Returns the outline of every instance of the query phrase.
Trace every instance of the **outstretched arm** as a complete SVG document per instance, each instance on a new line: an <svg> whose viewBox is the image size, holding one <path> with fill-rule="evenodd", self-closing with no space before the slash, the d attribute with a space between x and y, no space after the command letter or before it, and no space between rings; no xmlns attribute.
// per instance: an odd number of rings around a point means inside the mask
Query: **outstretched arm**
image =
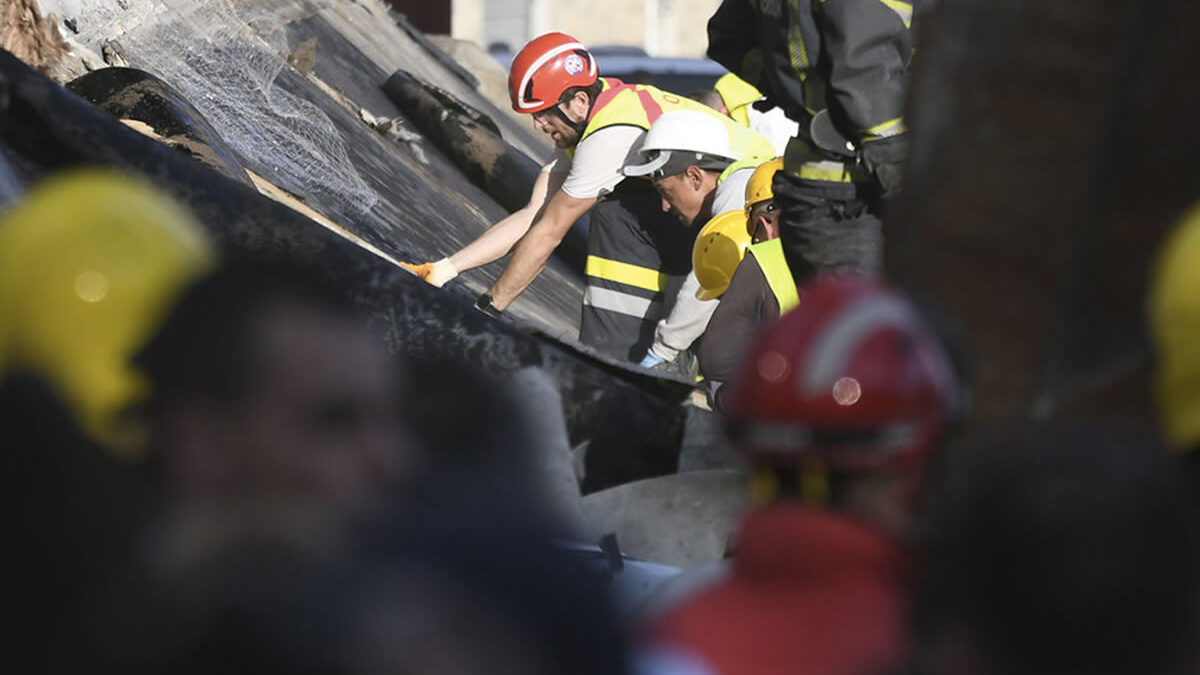
<svg viewBox="0 0 1200 675"><path fill-rule="evenodd" d="M560 189L554 192L544 210L521 239L501 276L491 287L488 292L496 309L503 310L532 282L544 267L549 257L575 221L585 213L597 202L596 198L574 198Z"/></svg>
<svg viewBox="0 0 1200 675"><path fill-rule="evenodd" d="M530 199L526 206L497 222L472 242L448 258L459 273L487 264L506 255L529 230L536 218L546 209L548 196L558 191L567 174L562 172L554 172L542 171L535 181Z"/></svg>
<svg viewBox="0 0 1200 675"><path fill-rule="evenodd" d="M535 180L531 196L527 205L494 224L472 242L449 257L435 261L418 264L400 263L429 284L441 287L462 272L489 263L506 255L529 229L535 219L544 211L548 196L558 190L567 175L563 172L541 171Z"/></svg>

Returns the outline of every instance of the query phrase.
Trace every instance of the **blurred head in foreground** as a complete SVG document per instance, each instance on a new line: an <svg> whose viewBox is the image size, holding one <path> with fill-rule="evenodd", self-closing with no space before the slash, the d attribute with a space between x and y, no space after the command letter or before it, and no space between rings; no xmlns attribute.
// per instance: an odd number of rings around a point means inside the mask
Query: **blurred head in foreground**
<svg viewBox="0 0 1200 675"><path fill-rule="evenodd" d="M830 277L806 285L801 305L764 330L755 343L738 378L732 382L727 406L731 439L758 469L753 488L759 502L782 500L816 507L830 506L851 512L900 535L907 529L912 493L925 460L961 411L959 384L941 344L905 299L874 281L858 276Z"/></svg>
<svg viewBox="0 0 1200 675"><path fill-rule="evenodd" d="M1030 426L955 449L947 465L946 484L931 505L921 547L922 572L916 600L916 629L923 671L933 674L1046 673L1126 674L1184 672L1195 656L1197 555L1194 530L1179 474L1144 434L1098 423Z"/></svg>
<svg viewBox="0 0 1200 675"><path fill-rule="evenodd" d="M361 500L408 476L416 456L400 425L401 369L378 338L368 330L366 318L353 309L336 286L314 278L310 270L288 264L233 264L196 284L182 296L156 337L137 358L153 383L154 452L160 457L170 486L184 499L265 498L332 504Z"/></svg>

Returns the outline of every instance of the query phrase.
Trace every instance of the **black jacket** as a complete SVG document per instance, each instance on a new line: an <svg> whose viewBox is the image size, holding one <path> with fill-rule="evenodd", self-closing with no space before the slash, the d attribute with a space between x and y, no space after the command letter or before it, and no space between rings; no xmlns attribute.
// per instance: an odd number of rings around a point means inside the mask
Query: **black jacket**
<svg viewBox="0 0 1200 675"><path fill-rule="evenodd" d="M709 56L755 86L801 124L803 134L813 116L825 108L840 133L858 145L903 134L903 98L912 51L911 5L895 0L725 0L708 23Z"/></svg>

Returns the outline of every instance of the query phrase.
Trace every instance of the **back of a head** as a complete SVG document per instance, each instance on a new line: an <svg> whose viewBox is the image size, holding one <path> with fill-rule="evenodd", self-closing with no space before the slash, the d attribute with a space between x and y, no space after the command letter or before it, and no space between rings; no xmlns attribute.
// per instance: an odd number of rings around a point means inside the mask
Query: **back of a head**
<svg viewBox="0 0 1200 675"><path fill-rule="evenodd" d="M744 361L742 370L732 383L727 406L731 439L757 466L785 468L817 467L844 474L904 469L914 477L953 419L960 413L960 386L940 342L901 296L870 279L859 277L826 277L801 288L801 305L762 331Z"/></svg>
<svg viewBox="0 0 1200 675"><path fill-rule="evenodd" d="M1170 673L1193 658L1198 562L1194 531L1179 477L1158 448L1146 442L1146 433L1098 424L1031 426L958 448L949 458L946 489L930 505L923 543L922 581L917 592L916 626L926 667L937 675L961 672L1112 675ZM947 653L980 661L967 671L947 665Z"/></svg>
<svg viewBox="0 0 1200 675"><path fill-rule="evenodd" d="M943 348L906 299L865 276L823 277L801 288L801 305L765 329L758 337L731 388L727 414L736 444L756 462L794 464L816 461L831 468L850 470L916 465L923 461L955 412L959 386Z"/></svg>
<svg viewBox="0 0 1200 675"><path fill-rule="evenodd" d="M728 114L728 110L720 92L714 89L701 89L689 93L688 97L709 107L723 114Z"/></svg>

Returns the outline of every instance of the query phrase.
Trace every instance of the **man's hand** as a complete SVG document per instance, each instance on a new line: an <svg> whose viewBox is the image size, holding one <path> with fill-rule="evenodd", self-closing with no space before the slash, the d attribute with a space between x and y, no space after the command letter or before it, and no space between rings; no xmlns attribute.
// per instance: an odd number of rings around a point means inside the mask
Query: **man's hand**
<svg viewBox="0 0 1200 675"><path fill-rule="evenodd" d="M446 283L458 276L458 272L447 257L437 261L418 264L402 262L399 264L430 284L440 288Z"/></svg>

